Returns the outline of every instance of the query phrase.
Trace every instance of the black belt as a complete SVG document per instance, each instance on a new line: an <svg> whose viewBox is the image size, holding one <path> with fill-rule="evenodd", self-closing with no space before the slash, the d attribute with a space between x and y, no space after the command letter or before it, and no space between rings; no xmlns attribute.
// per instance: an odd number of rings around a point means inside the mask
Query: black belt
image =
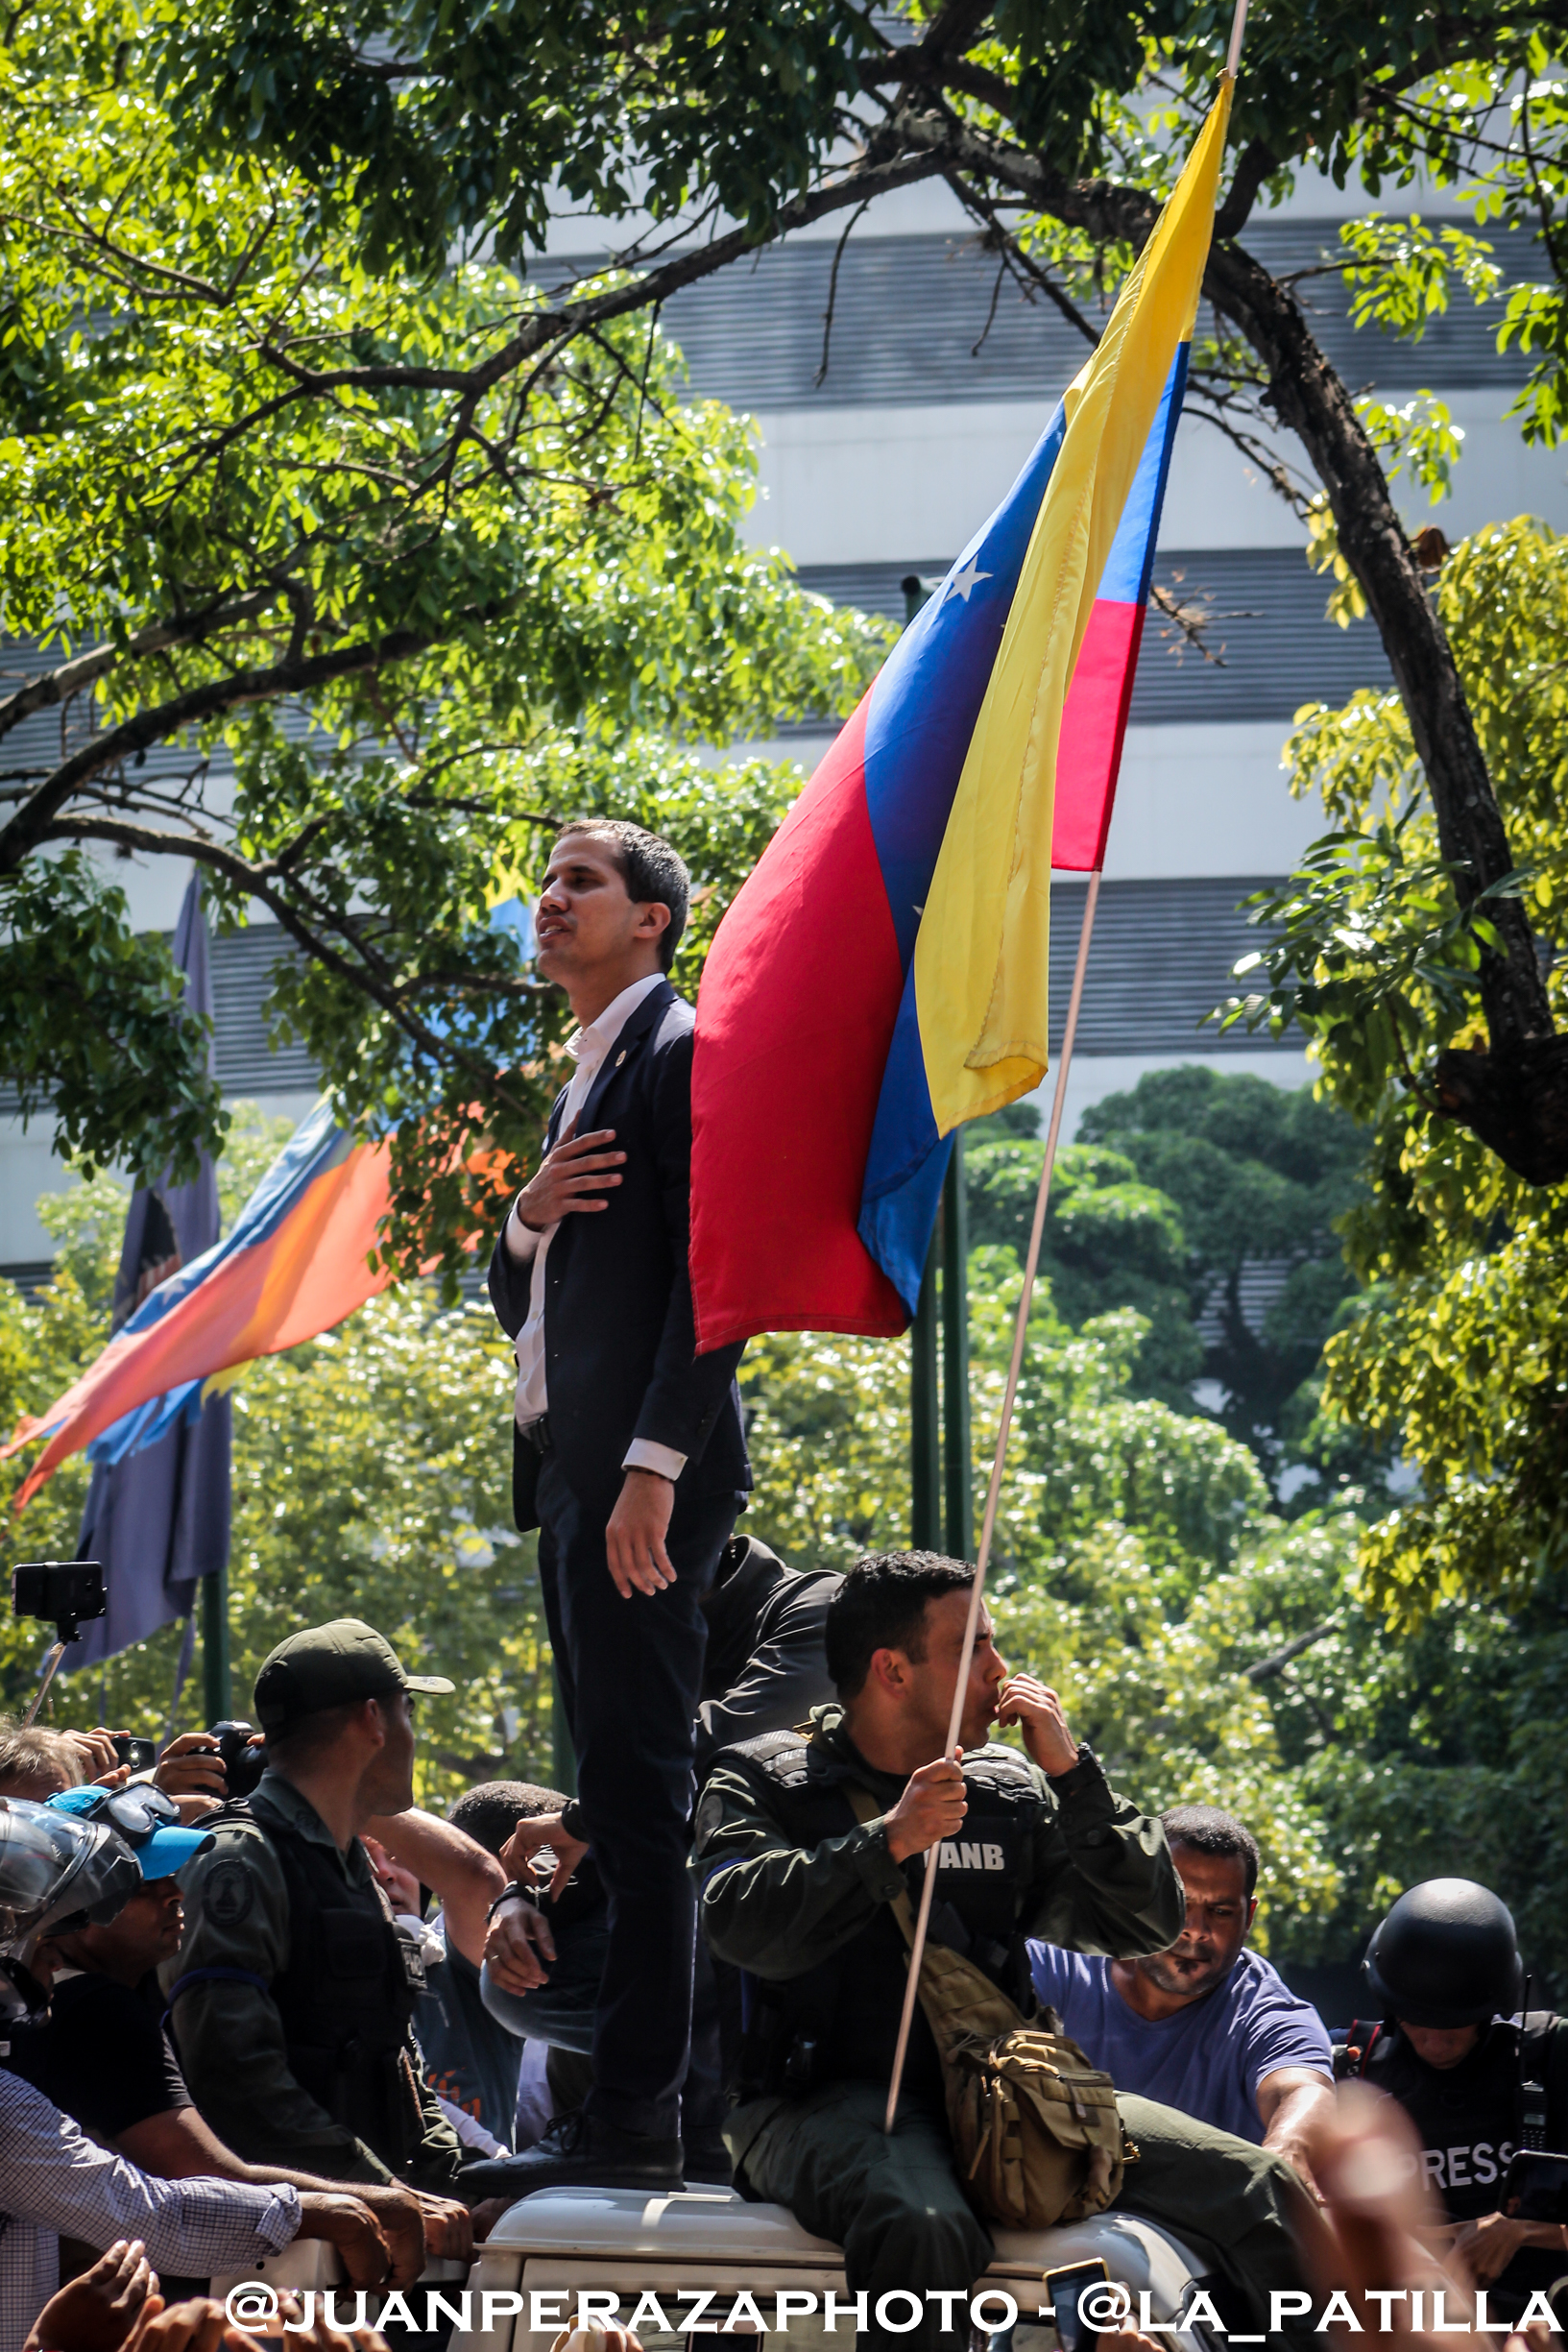
<svg viewBox="0 0 1568 2352"><path fill-rule="evenodd" d="M519 1426L519 1433L523 1442L542 1455L552 1448L553 1441L547 1417L542 1417L526 1426Z"/></svg>

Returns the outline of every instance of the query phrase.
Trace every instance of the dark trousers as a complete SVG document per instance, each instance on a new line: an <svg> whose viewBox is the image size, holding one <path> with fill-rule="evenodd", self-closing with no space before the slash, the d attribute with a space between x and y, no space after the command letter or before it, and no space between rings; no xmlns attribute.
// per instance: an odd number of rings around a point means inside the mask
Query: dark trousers
<svg viewBox="0 0 1568 2352"><path fill-rule="evenodd" d="M967 2289L980 2279L994 2256L992 2240L960 2190L945 2118L938 2104L905 2094L891 2137L883 2133L886 2089L871 2082L850 2081L820 2087L799 2101L764 2100L733 2113L724 2134L753 2196L785 2206L808 2231L842 2245L849 2293L868 2293L868 2326L855 2331L857 2352L964 2352L971 2330L966 2312L951 2333L940 2327L938 2306L924 2302L928 2290ZM895 2290L912 2292L924 2305L919 2325L905 2333L910 2307L898 2306L891 2330L875 2321L879 2298Z"/></svg>
<svg viewBox="0 0 1568 2352"><path fill-rule="evenodd" d="M870 2291L870 2313L887 2291L971 2288L993 2260L993 2241L960 2188L946 2119L939 2102L905 2095L892 2137L882 2132L886 2089L869 2082L848 2081L820 2087L802 2099L763 2098L732 2113L724 2132L738 2171L756 2197L786 2206L808 2231L842 2244L850 2292ZM1321 2223L1291 2167L1257 2146L1147 2100L1119 2093L1119 2110L1142 2159L1129 2167L1113 2210L1138 2214L1169 2230L1238 2291L1260 2336L1266 2330L1271 2291L1304 2286L1301 2251ZM905 2306L891 2331L872 2324L858 2340L867 2352L960 2352L969 2338L967 2317L951 2333L940 2328L936 2308L929 2304L918 2327L904 2333ZM1317 2344L1308 2317L1286 2341L1293 2352Z"/></svg>
<svg viewBox="0 0 1568 2352"><path fill-rule="evenodd" d="M591 2054L594 2047L595 2024L608 1950L608 1907L601 1902L591 1911L553 1930L556 1954L544 1984L524 1995L511 1994L483 1974L482 1990L486 2009L511 2032L574 2053ZM720 2132L728 2109L722 2089L725 2073L721 2045L721 1995L712 1955L700 1938L696 1942L690 2059L681 2095L681 2122L686 2136Z"/></svg>
<svg viewBox="0 0 1568 2352"><path fill-rule="evenodd" d="M689 2056L696 1908L687 1872L693 1782L693 1733L707 1636L701 1604L735 1524L739 1498L732 1492L688 1496L679 1486L666 1545L677 1582L660 1594L620 1596L609 1573L604 1529L619 1485L585 1500L567 1485L553 1452L544 1456L538 1486L539 1559L548 1626L577 1764L578 1790L608 1903L608 1925L593 2035L593 2087L586 2106L591 2116L620 2129L672 2138L680 2130L680 2091Z"/></svg>

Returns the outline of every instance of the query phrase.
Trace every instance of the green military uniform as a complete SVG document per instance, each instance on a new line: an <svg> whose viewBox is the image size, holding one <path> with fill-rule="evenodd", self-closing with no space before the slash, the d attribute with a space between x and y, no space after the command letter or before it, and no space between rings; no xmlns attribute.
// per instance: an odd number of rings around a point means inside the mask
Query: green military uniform
<svg viewBox="0 0 1568 2352"><path fill-rule="evenodd" d="M269 1770L238 1817L218 1820L211 1844L181 1875L186 1928L180 1952L162 1971L185 2080L200 2110L221 2139L247 2160L311 2171L347 2182L384 2183L397 2178L431 2192L449 2192L460 2163L459 2142L421 2076L418 2051L406 2025L413 1990L387 1979L404 1965L393 1947L398 1937L364 1849L356 1837L345 1855L310 1803L280 1774ZM297 1951L288 1871L278 1853L285 1838L306 1848L313 1883L338 1899L325 1909L326 1936ZM377 2025L381 2049L356 2050L333 2030L328 2003L335 1991L366 2003L367 2041ZM306 2007L314 1978L326 2022L313 2051L307 2015L302 2031L291 1992L303 1979Z"/></svg>
<svg viewBox="0 0 1568 2352"><path fill-rule="evenodd" d="M815 1709L810 1740L775 1733L722 1753L709 1775L698 1808L693 1860L702 1924L713 1951L754 1978L741 2102L725 2132L735 2163L754 2194L788 2206L808 2228L843 2245L850 2291L926 2291L971 2287L994 2258L992 2241L959 2187L948 2136L936 2046L917 2006L895 2134L880 2128L906 1974L905 1943L889 1905L901 1892L918 1893L921 1862L894 1863L884 1823L905 1782L869 1767L847 1736L841 1707ZM1025 2008L1032 2005L1023 1939L1033 1934L1086 1952L1126 1957L1168 1948L1182 1930L1185 1899L1160 1824L1114 1794L1087 1747L1073 1771L1050 1780L1011 1748L989 1746L964 1758L969 1808L959 1837L939 1847L930 1932L982 1968ZM1129 2168L1118 2206L1164 2224L1245 2291L1265 2325L1269 2290L1302 2284L1286 2222L1308 2224L1310 2202L1291 2168L1255 2146L1141 2098L1118 2101L1144 2161ZM917 2352L953 2344L931 2316L898 2341ZM860 1824L845 1786L869 1790L884 1816Z"/></svg>

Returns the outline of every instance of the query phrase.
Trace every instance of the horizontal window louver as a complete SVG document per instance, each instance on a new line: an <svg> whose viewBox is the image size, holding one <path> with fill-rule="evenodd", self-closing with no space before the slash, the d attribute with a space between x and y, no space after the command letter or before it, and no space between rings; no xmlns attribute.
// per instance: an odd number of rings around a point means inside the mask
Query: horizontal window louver
<svg viewBox="0 0 1568 2352"><path fill-rule="evenodd" d="M1358 686L1388 688L1392 679L1376 627L1366 619L1343 629L1324 618L1330 581L1311 571L1299 548L1162 551L1155 564L1155 581L1176 604L1206 616L1202 638L1212 660L1192 643L1175 621L1150 604L1130 715L1133 723L1286 721L1308 700L1342 703ZM900 563L802 568L801 584L835 601L903 619L905 577L934 586L948 569L946 560L926 558Z"/></svg>
<svg viewBox="0 0 1568 2352"><path fill-rule="evenodd" d="M1091 345L1043 294L1031 299L971 237L938 233L902 236L853 235L840 257L825 367L824 333L835 240L786 240L673 294L661 308L661 324L684 351L694 393L750 410L1055 399L1082 367ZM1339 255L1337 223L1262 221L1247 230L1242 242L1271 273L1296 275L1296 290L1325 354L1357 389L1368 382L1454 390L1519 384L1529 370L1520 352L1497 353L1501 301L1479 307L1462 296L1413 346L1351 321L1349 295L1338 275L1313 275ZM604 265L591 256L535 262L530 274L547 288Z"/></svg>
<svg viewBox="0 0 1568 2352"><path fill-rule="evenodd" d="M1268 877L1102 882L1086 978L1075 1053L1090 1055L1208 1056L1231 1052L1267 1050L1273 1041L1237 1028L1222 1034L1204 1016L1239 988L1230 978L1231 967L1260 944L1240 905L1251 892L1271 886ZM1050 1048L1059 1052L1087 888L1085 880L1058 878L1052 885L1050 953ZM1300 1055L1304 1041L1294 1035L1280 1050Z"/></svg>

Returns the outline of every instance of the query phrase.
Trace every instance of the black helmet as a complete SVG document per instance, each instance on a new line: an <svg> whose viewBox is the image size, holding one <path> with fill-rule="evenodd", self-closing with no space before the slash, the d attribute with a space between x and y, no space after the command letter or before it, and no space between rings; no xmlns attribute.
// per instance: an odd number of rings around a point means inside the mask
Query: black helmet
<svg viewBox="0 0 1568 2352"><path fill-rule="evenodd" d="M133 1855L115 1831L29 1801L0 1798L0 2018L14 2017L47 2002L31 1966L39 1939L114 1917L142 1883L142 1872Z"/></svg>
<svg viewBox="0 0 1568 2352"><path fill-rule="evenodd" d="M1525 1983L1512 1916L1498 1897L1475 1881L1451 1878L1427 1880L1403 1893L1374 1933L1363 1965L1369 1986L1388 2015L1419 2027L1452 2028L1511 2014L1521 2006Z"/></svg>

